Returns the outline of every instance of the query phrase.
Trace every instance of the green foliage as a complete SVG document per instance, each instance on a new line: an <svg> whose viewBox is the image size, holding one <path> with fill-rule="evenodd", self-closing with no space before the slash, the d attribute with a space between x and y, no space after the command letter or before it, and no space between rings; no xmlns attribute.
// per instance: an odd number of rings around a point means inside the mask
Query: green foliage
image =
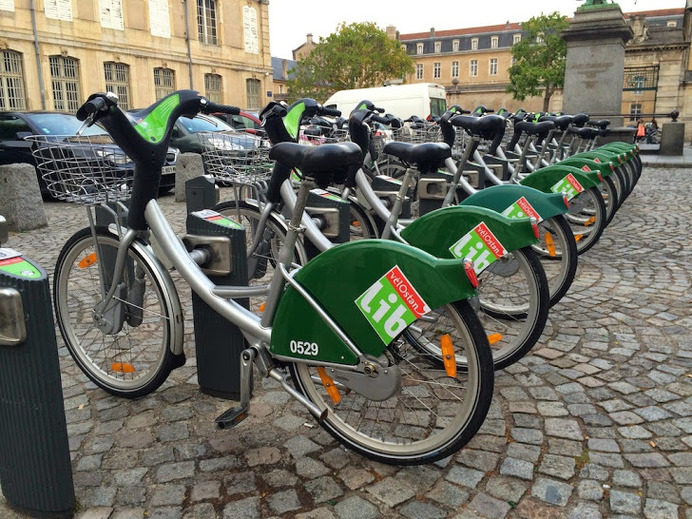
<svg viewBox="0 0 692 519"><path fill-rule="evenodd" d="M370 22L347 24L341 23L336 32L319 41L314 50L306 57L298 62L296 67L291 70L291 78L288 82L288 92L290 102L306 96L323 102L337 90L381 86L387 79L400 78L414 70L413 60L405 52L398 41L390 39L385 32Z"/></svg>
<svg viewBox="0 0 692 519"><path fill-rule="evenodd" d="M548 15L537 16L522 24L523 39L512 47L512 54L516 64L509 68L510 78L510 84L506 91L512 93L514 98L521 101L530 96L544 96L544 111L548 110L549 101L556 89L562 88L564 84L566 53L566 44L560 35L568 26L568 20L557 11Z"/></svg>

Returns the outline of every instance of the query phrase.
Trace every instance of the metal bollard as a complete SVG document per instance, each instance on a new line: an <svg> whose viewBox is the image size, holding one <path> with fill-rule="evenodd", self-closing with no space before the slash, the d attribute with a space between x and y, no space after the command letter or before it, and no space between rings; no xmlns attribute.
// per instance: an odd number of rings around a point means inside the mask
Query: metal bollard
<svg viewBox="0 0 692 519"><path fill-rule="evenodd" d="M35 517L72 517L75 509L74 489L58 357L48 278L44 270L12 249L0 248L0 483L8 503L13 508Z"/></svg>

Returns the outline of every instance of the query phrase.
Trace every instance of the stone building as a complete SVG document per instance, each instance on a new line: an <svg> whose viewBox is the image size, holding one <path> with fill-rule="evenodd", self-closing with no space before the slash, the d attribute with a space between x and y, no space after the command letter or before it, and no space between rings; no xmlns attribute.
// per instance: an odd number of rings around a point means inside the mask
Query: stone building
<svg viewBox="0 0 692 519"><path fill-rule="evenodd" d="M63 110L73 112L90 93L108 90L118 93L123 109L144 107L175 89L193 88L214 101L256 110L265 105L273 87L272 69L269 46L268 0L234 0L222 2L215 0L24 0L0 0L0 110Z"/></svg>
<svg viewBox="0 0 692 519"><path fill-rule="evenodd" d="M448 104L458 104L469 110L482 104L495 109L505 107L512 111L522 107L529 112L542 110L542 98L528 98L523 101L515 101L505 90L509 82L509 68L512 64L511 47L523 37L520 23L507 23L499 25L440 31L433 29L423 33L399 34L399 40L416 62L416 71L406 78L407 82L434 82L444 86L448 94ZM687 0L687 8L669 9L624 14L625 18L633 29L634 37L626 46L622 109L626 122L642 117L649 120L656 114L667 114L676 108L682 113L680 121L692 120L692 83L692 58L689 50L692 31L692 1ZM562 108L562 94L558 92L551 98L550 109L556 111ZM688 124L687 133L692 137L692 124Z"/></svg>

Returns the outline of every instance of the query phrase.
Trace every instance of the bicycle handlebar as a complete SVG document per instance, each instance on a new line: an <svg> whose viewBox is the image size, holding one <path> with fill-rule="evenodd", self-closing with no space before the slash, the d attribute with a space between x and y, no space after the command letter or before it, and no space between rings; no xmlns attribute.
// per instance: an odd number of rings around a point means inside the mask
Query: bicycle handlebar
<svg viewBox="0 0 692 519"><path fill-rule="evenodd" d="M232 115L240 115L240 108L235 106L218 104L210 101L206 99L202 98L200 102L201 107L200 112L207 114L216 113L218 112L222 113L226 113Z"/></svg>

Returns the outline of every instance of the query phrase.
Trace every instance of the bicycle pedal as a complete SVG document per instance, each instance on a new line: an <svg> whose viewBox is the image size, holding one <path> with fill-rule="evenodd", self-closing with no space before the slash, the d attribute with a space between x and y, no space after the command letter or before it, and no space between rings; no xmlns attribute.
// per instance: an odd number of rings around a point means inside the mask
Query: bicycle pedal
<svg viewBox="0 0 692 519"><path fill-rule="evenodd" d="M248 407L246 404L245 406L235 407L229 409L216 418L215 421L219 429L224 429L234 427L244 420L248 415Z"/></svg>

